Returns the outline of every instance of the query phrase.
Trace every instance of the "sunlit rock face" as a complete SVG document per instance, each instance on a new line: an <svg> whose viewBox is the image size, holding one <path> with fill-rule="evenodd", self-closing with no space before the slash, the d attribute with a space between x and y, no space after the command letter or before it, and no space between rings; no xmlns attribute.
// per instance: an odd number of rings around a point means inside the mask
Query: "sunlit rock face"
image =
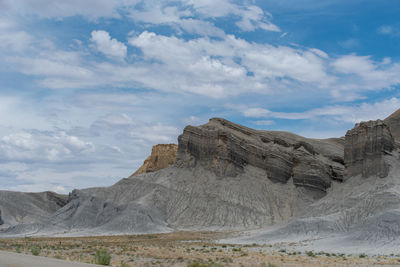
<svg viewBox="0 0 400 267"><path fill-rule="evenodd" d="M145 160L143 164L132 176L139 174L157 171L168 167L174 164L176 160L178 146L175 144L159 144L154 146L153 146L151 155Z"/></svg>

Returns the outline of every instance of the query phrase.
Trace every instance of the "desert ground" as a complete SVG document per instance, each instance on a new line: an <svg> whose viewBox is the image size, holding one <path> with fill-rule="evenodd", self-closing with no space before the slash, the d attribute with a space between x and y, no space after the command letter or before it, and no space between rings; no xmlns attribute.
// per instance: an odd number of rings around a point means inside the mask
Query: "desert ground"
<svg viewBox="0 0 400 267"><path fill-rule="evenodd" d="M106 251L111 257L111 266L211 266L308 266L400 266L400 255L360 255L332 254L327 251L292 251L288 249L281 249L276 245L245 245L223 244L216 241L222 238L233 237L237 233L201 232L174 232L176 233L141 235L115 236L82 237L38 238L0 239L0 250L29 254L35 254L46 257L89 263L95 263L96 251Z"/></svg>

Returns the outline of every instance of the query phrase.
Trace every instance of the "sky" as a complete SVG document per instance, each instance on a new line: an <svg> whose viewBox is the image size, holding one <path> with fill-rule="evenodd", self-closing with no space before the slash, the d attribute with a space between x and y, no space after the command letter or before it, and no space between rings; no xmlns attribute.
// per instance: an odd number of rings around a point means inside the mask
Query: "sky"
<svg viewBox="0 0 400 267"><path fill-rule="evenodd" d="M153 145L161 143L175 143L186 125L201 125L213 117L221 117L256 129L288 131L311 138L341 137L359 121L385 118L400 107L400 3L396 0L282 0L278 1L192 0L68 0L0 0L0 190L37 191L52 190L63 194L77 188L111 185L134 172L149 154Z"/></svg>

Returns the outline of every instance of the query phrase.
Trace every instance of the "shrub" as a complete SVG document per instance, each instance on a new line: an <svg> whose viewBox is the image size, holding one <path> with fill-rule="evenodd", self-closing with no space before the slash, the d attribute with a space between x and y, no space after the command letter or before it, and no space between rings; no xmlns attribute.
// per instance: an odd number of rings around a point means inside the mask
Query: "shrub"
<svg viewBox="0 0 400 267"><path fill-rule="evenodd" d="M312 257L316 257L314 253L312 251L308 251L306 252L307 256Z"/></svg>
<svg viewBox="0 0 400 267"><path fill-rule="evenodd" d="M21 246L19 245L17 245L15 249L16 249L16 253L21 253Z"/></svg>
<svg viewBox="0 0 400 267"><path fill-rule="evenodd" d="M365 258L367 256L363 253L359 255L359 258Z"/></svg>
<svg viewBox="0 0 400 267"><path fill-rule="evenodd" d="M37 256L39 255L41 251L40 247L36 246L32 246L31 249L31 251L32 255Z"/></svg>
<svg viewBox="0 0 400 267"><path fill-rule="evenodd" d="M275 267L277 266L271 263L268 263L268 267Z"/></svg>
<svg viewBox="0 0 400 267"><path fill-rule="evenodd" d="M202 263L195 261L190 263L189 264L188 262L187 267L221 267L224 266L218 263L213 262L209 263Z"/></svg>
<svg viewBox="0 0 400 267"><path fill-rule="evenodd" d="M105 250L97 251L96 250L95 259L95 264L104 265L109 265L111 260L111 257L107 251L107 250L103 249Z"/></svg>

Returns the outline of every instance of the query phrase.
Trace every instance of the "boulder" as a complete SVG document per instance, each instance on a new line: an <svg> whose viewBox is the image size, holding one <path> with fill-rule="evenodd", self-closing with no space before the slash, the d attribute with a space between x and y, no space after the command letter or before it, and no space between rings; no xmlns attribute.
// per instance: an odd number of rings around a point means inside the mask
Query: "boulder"
<svg viewBox="0 0 400 267"><path fill-rule="evenodd" d="M346 169L346 177L356 176L361 174L363 177L378 176L382 178L387 177L389 170L389 166L385 161L384 156L391 153L395 146L395 142L390 130L386 123L381 120L374 121L362 122L355 125L355 127L347 132L345 138L345 144L344 157Z"/></svg>

